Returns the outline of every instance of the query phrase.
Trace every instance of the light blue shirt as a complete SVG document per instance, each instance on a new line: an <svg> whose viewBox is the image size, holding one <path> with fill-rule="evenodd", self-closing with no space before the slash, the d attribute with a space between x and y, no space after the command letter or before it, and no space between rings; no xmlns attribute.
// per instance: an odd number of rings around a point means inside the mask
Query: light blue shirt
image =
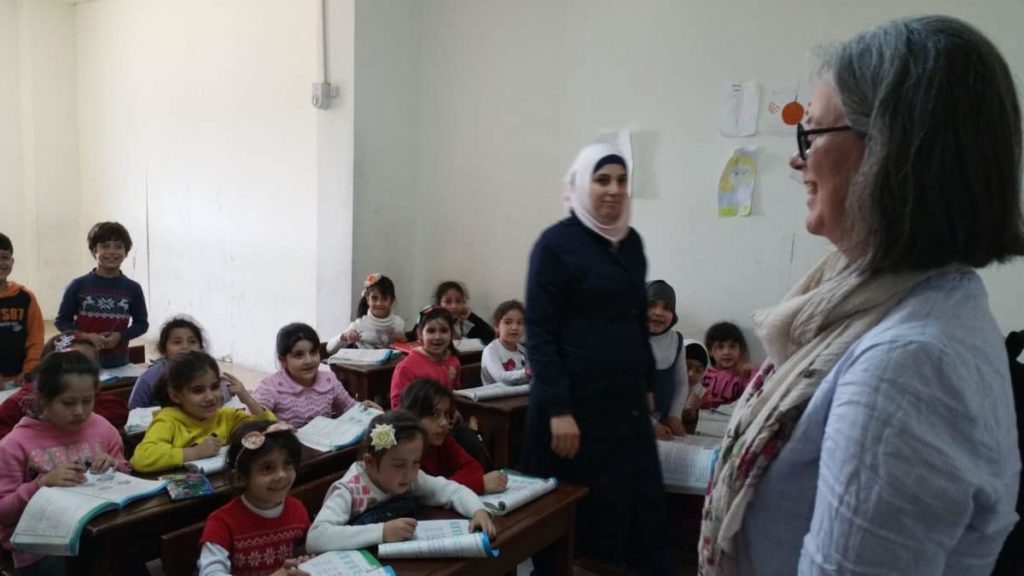
<svg viewBox="0 0 1024 576"><path fill-rule="evenodd" d="M1014 405L1003 338L990 312L986 289L974 271L945 272L924 282L851 348L824 379L779 457L767 469L737 535L737 574L744 576L868 574L910 576L989 576L1004 540L1014 524L1020 466Z"/></svg>

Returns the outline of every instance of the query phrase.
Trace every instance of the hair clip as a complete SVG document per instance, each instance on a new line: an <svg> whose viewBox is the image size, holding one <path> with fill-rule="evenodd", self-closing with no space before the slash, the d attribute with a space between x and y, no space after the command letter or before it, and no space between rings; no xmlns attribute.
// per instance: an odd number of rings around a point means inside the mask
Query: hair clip
<svg viewBox="0 0 1024 576"><path fill-rule="evenodd" d="M368 290L374 285L380 281L382 277L382 273L373 273L367 276L363 284L363 289L360 297L366 298Z"/></svg>
<svg viewBox="0 0 1024 576"><path fill-rule="evenodd" d="M264 432L256 431L252 431L247 433L242 437L241 442L243 449L256 450L262 447L266 440L266 435L281 432L294 432L295 429L289 424L285 422L275 422L269 426Z"/></svg>
<svg viewBox="0 0 1024 576"><path fill-rule="evenodd" d="M55 341L54 348L55 352L62 352L69 351L73 345L75 341L75 335L65 334L57 337Z"/></svg>
<svg viewBox="0 0 1024 576"><path fill-rule="evenodd" d="M389 424L378 424L370 431L371 446L376 451L380 451L389 449L397 445L395 430L393 426Z"/></svg>

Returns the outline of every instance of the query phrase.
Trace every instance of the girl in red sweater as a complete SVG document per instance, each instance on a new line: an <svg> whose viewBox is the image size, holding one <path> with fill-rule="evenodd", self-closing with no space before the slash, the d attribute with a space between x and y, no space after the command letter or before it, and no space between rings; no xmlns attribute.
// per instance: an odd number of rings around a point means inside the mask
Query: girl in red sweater
<svg viewBox="0 0 1024 576"><path fill-rule="evenodd" d="M310 524L309 515L302 502L288 494L294 482L301 458L302 448L291 426L282 422L253 421L242 425L233 432L226 460L232 483L240 495L208 517L201 540L201 554L197 568L199 576L229 575L240 576L288 576L305 573L296 568L309 557L298 555L298 549L304 544Z"/></svg>
<svg viewBox="0 0 1024 576"><path fill-rule="evenodd" d="M410 412L418 419L421 427L426 431L427 443L422 456L421 469L428 474L448 478L471 489L478 494L502 492L507 488L507 477L500 469L485 473L482 466L462 448L449 433L454 419L454 393L435 380L422 378L412 382L403 392L401 408Z"/></svg>

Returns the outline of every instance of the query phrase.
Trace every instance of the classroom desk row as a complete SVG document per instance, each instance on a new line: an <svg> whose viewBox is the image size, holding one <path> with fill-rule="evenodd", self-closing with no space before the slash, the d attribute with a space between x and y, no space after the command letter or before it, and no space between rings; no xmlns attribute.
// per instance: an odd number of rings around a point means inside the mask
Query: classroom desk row
<svg viewBox="0 0 1024 576"><path fill-rule="evenodd" d="M105 513L89 521L83 530L80 551L76 563L85 574L122 574L128 570L132 561L146 561L158 557L160 536L204 519L215 510L229 501L234 495L226 472L208 475L216 493L209 496L175 502L165 494L131 503L121 510ZM330 452L321 452L304 446L302 461L295 480L297 486L347 469L356 460L358 449L351 448Z"/></svg>

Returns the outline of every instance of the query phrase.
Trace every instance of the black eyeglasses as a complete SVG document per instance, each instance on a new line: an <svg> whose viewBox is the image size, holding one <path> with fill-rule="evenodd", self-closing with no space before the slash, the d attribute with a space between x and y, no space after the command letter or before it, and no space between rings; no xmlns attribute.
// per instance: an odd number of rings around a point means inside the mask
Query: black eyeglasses
<svg viewBox="0 0 1024 576"><path fill-rule="evenodd" d="M848 125L833 127L812 129L808 130L803 127L802 123L798 123L797 128L797 140L799 157L803 160L807 160L807 153L811 145L809 138L812 135L853 130L851 126Z"/></svg>

